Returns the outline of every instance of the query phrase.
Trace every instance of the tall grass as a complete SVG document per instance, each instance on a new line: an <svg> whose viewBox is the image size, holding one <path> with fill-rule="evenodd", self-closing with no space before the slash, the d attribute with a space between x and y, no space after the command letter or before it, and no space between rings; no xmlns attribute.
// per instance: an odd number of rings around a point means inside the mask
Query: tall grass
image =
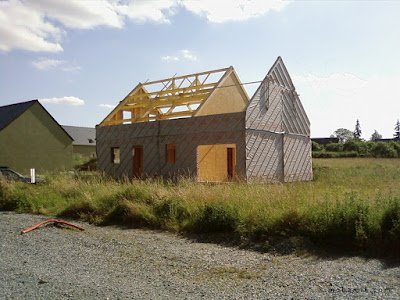
<svg viewBox="0 0 400 300"><path fill-rule="evenodd" d="M37 213L68 218L79 218L97 224L115 224L131 227L145 227L185 233L200 233L223 232L239 239L260 242L264 242L274 238L287 238L293 236L301 236L306 237L319 244L334 245L368 253L380 255L390 252L399 255L400 249L400 159L383 159L359 158L355 159L314 159L314 181L288 184L265 184L249 185L241 183L233 184L199 184L183 179L176 183L159 180L115 180L107 176L94 173L80 172L47 176L44 184L34 185L0 182L0 210L13 210L23 213Z"/></svg>

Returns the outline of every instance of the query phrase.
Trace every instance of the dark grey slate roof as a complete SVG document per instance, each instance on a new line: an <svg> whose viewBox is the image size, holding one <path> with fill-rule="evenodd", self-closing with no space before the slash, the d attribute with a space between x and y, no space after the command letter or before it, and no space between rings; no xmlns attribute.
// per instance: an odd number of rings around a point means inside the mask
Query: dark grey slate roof
<svg viewBox="0 0 400 300"><path fill-rule="evenodd" d="M63 126L62 127L74 140L73 145L96 146L96 132L95 128L82 127L61 125Z"/></svg>
<svg viewBox="0 0 400 300"><path fill-rule="evenodd" d="M324 145L324 146L330 143L337 143L339 142L339 138L331 137L327 138L311 138L311 140L319 144L320 145Z"/></svg>
<svg viewBox="0 0 400 300"><path fill-rule="evenodd" d="M4 106L0 106L0 130L4 129L7 126L12 122L30 107L35 103L39 101L37 100L30 100L32 101L23 102Z"/></svg>
<svg viewBox="0 0 400 300"><path fill-rule="evenodd" d="M51 115L40 103L38 100L32 100L24 102L23 102L2 106L0 106L0 131L2 130L6 127L33 105L37 102L40 106L54 121L65 133L69 138L73 139L68 132L65 131L62 127Z"/></svg>

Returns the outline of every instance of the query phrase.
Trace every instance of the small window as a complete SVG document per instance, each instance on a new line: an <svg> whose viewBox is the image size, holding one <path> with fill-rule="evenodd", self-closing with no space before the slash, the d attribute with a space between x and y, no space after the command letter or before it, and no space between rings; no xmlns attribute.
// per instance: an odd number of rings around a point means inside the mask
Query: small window
<svg viewBox="0 0 400 300"><path fill-rule="evenodd" d="M269 96L270 98L269 89L269 82L264 82L261 87L260 94L260 100L259 104L260 106L260 110L264 110L264 109L268 110L270 105L270 101Z"/></svg>
<svg viewBox="0 0 400 300"><path fill-rule="evenodd" d="M116 147L112 147L114 148L111 148L111 162L117 164L121 163L120 162L120 148Z"/></svg>
<svg viewBox="0 0 400 300"><path fill-rule="evenodd" d="M176 162L176 144L167 144L166 147L166 162Z"/></svg>

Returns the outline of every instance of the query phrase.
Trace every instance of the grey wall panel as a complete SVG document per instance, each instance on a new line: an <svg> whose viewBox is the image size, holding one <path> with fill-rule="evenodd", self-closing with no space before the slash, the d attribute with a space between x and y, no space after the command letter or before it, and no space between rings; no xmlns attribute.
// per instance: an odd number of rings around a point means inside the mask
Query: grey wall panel
<svg viewBox="0 0 400 300"><path fill-rule="evenodd" d="M304 181L312 179L310 123L298 96L294 86L281 58L279 57L250 101L246 110L246 163L248 182L263 181Z"/></svg>
<svg viewBox="0 0 400 300"><path fill-rule="evenodd" d="M306 116L303 108L295 92L287 90L282 90L283 106L283 127L285 132L299 134L309 136L310 134L310 124Z"/></svg>
<svg viewBox="0 0 400 300"><path fill-rule="evenodd" d="M274 132L280 132L283 130L282 119L282 104L281 87L266 77L248 104L246 111L246 128L260 130L264 130Z"/></svg>
<svg viewBox="0 0 400 300"><path fill-rule="evenodd" d="M133 163L132 152L133 146L143 145L144 162L143 166L145 175L150 176L160 175L165 176L174 176L178 175L195 177L197 172L197 145L228 144L236 144L236 172L238 176L245 177L245 138L244 134L245 120L245 112L228 114L204 116L181 119L106 126L96 128L97 140L98 170L116 176L133 176ZM166 162L166 144L177 144L177 159L175 163ZM119 165L111 162L111 147L119 147L121 152L121 161Z"/></svg>
<svg viewBox="0 0 400 300"><path fill-rule="evenodd" d="M310 136L310 122L302 105L289 74L284 64L282 59L279 57L274 64L270 70L268 74L270 77L282 87L282 121L283 131L287 133L292 133Z"/></svg>
<svg viewBox="0 0 400 300"><path fill-rule="evenodd" d="M309 181L313 179L312 167L311 152L311 140L307 137L289 135L284 136L284 182L303 181Z"/></svg>
<svg viewBox="0 0 400 300"><path fill-rule="evenodd" d="M283 175L283 140L282 142L283 135L269 132L252 130L246 130L246 170L247 180L249 183L269 181L267 182L282 181Z"/></svg>

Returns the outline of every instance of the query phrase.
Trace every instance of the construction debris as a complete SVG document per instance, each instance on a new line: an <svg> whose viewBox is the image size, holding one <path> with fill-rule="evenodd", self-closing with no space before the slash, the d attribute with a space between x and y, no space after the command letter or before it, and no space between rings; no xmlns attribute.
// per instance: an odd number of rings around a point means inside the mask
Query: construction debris
<svg viewBox="0 0 400 300"><path fill-rule="evenodd" d="M40 222L33 226L21 231L21 234L24 234L36 229L40 226L47 223L54 222L54 225L59 225L59 224L71 226L72 227L78 229L82 231L86 229L83 228L78 226L64 221L60 221L55 219L50 219Z"/></svg>

